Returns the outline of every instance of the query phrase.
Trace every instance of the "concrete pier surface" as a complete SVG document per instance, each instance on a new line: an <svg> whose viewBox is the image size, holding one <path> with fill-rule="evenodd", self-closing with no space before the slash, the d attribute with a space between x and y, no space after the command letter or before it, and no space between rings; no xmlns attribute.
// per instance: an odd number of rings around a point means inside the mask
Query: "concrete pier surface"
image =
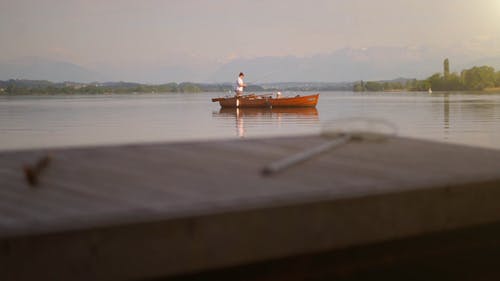
<svg viewBox="0 0 500 281"><path fill-rule="evenodd" d="M373 273L398 280L408 272L430 272L426 279L453 277L482 277L486 280L500 276L500 271L496 269L500 254L500 151L395 137L382 141L352 141L271 176L263 176L261 171L267 164L308 148L323 144L327 140L319 136L292 137L179 143L168 143L0 152L0 280L332 280L370 279ZM37 185L28 184L25 171L35 171ZM38 174L40 159L50 159Z"/></svg>

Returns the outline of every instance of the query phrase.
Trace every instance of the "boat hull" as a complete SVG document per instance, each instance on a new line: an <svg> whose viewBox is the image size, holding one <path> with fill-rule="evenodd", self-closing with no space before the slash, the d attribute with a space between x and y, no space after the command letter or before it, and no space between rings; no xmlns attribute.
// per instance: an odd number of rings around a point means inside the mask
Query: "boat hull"
<svg viewBox="0 0 500 281"><path fill-rule="evenodd" d="M234 108L238 107L243 108L261 108L300 107L315 107L317 104L319 98L319 94L312 95L302 96L288 97L274 98L271 96L259 96L253 95L245 96L237 98L236 97L216 98L212 99L213 102L218 102L222 108Z"/></svg>

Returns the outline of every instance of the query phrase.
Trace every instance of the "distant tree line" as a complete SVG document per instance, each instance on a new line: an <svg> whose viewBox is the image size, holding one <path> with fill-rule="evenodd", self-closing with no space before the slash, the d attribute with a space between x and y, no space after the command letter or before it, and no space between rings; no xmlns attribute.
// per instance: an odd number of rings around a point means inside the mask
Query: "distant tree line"
<svg viewBox="0 0 500 281"><path fill-rule="evenodd" d="M365 82L361 81L354 84L353 89L355 91L384 91L397 90L420 91L426 91L430 89L440 91L452 91L467 90L480 91L489 88L500 87L500 71L495 72L494 68L490 66L475 66L469 69L463 70L460 74L456 73L450 73L449 59L445 59L443 66L444 70L443 73L437 73L424 80L417 80L415 79L406 81L405 86L401 83L376 82L372 81Z"/></svg>
<svg viewBox="0 0 500 281"><path fill-rule="evenodd" d="M281 90L302 91L324 91L347 90L351 89L358 92L365 91L426 91L430 89L439 91L482 90L489 88L500 87L500 71L495 72L494 67L486 66L474 67L464 70L459 73L450 73L450 64L447 58L443 64L443 73L437 73L423 80L411 79L400 79L389 81L363 81L352 83L314 83L281 88ZM79 83L71 82L57 83L41 80L12 80L0 81L0 94L15 95L36 95L67 94L114 94L137 93L186 93L209 92L227 92L233 90L233 85L228 83L219 84L197 83L186 82L182 83L170 83L154 85L146 84L122 82L92 83ZM264 88L258 85L251 85L245 91L250 92L255 92L280 90L276 88Z"/></svg>
<svg viewBox="0 0 500 281"><path fill-rule="evenodd" d="M34 80L9 80L5 81L0 81L0 94L19 95L40 95L63 94L115 94L138 93L187 93L210 92L221 92L232 91L233 87L231 84L211 84L191 83L187 82L181 83L171 83L155 85L121 82L97 83L76 83L72 82L58 83L53 83L48 81ZM259 86L253 85L248 88L249 91L263 91L264 89Z"/></svg>
<svg viewBox="0 0 500 281"><path fill-rule="evenodd" d="M441 73L437 73L428 78L431 88L437 90L483 90L487 88L500 87L500 71L496 72L494 68L489 66L481 66L479 67L474 67L464 70L460 74L454 73L450 73L443 75Z"/></svg>
<svg viewBox="0 0 500 281"><path fill-rule="evenodd" d="M389 91L404 90L405 88L401 82L388 82L390 81L382 82L371 81L363 82L365 81L362 81L355 83L353 87L353 90L357 92L364 91Z"/></svg>

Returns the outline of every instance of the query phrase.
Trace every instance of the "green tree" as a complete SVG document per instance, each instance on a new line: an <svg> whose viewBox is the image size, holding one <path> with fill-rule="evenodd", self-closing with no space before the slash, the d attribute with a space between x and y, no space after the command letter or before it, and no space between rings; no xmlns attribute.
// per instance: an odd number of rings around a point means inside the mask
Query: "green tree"
<svg viewBox="0 0 500 281"><path fill-rule="evenodd" d="M361 92L365 90L364 83L362 80L359 82L355 83L353 87L353 91L357 92Z"/></svg>
<svg viewBox="0 0 500 281"><path fill-rule="evenodd" d="M160 92L176 92L178 91L178 87L177 83L167 83L169 84L164 84L160 86Z"/></svg>
<svg viewBox="0 0 500 281"><path fill-rule="evenodd" d="M181 83L180 85L179 83L179 88L180 92L185 93L192 93L201 92L202 90L196 85L192 83Z"/></svg>
<svg viewBox="0 0 500 281"><path fill-rule="evenodd" d="M452 73L447 75L449 76L443 80L443 86L444 90L461 90L464 88L462 83L461 78L457 73Z"/></svg>
<svg viewBox="0 0 500 281"><path fill-rule="evenodd" d="M431 86L428 80L419 80L413 79L415 80L408 80L406 84L406 89L410 91L427 91Z"/></svg>
<svg viewBox="0 0 500 281"><path fill-rule="evenodd" d="M461 79L459 75L455 73L448 74L447 78L446 78L439 73L436 73L427 79L428 82L430 86L433 90L446 91L455 90L459 90L463 89L463 85Z"/></svg>
<svg viewBox="0 0 500 281"><path fill-rule="evenodd" d="M441 73L435 73L434 75L430 76L427 80L431 88L435 90L446 90L444 86L444 79Z"/></svg>
<svg viewBox="0 0 500 281"><path fill-rule="evenodd" d="M366 81L365 87L367 91L380 91L384 90L383 84L381 83L376 82L372 81L368 81L367 83Z"/></svg>
<svg viewBox="0 0 500 281"><path fill-rule="evenodd" d="M489 87L494 87L496 83L495 71L493 67L485 66L475 67L465 70L462 73L462 77L465 88L471 90L482 90Z"/></svg>
<svg viewBox="0 0 500 281"><path fill-rule="evenodd" d="M5 89L6 93L11 94L15 94L16 92L16 88L14 84L13 83L9 83L7 86L6 91Z"/></svg>

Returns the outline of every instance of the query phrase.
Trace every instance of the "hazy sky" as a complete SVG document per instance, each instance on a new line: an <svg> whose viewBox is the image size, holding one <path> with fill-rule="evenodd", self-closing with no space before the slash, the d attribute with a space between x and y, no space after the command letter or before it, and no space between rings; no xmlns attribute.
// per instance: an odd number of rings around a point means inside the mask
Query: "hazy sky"
<svg viewBox="0 0 500 281"><path fill-rule="evenodd" d="M310 0L306 1L286 0L136 0L0 0L0 60L29 56L37 56L65 60L88 66L123 63L143 65L158 63L193 64L219 63L242 57L248 58L262 56L307 56L319 53L328 53L344 47L397 46L426 46L440 48L448 48L457 52L474 52L486 55L500 55L500 0Z"/></svg>

